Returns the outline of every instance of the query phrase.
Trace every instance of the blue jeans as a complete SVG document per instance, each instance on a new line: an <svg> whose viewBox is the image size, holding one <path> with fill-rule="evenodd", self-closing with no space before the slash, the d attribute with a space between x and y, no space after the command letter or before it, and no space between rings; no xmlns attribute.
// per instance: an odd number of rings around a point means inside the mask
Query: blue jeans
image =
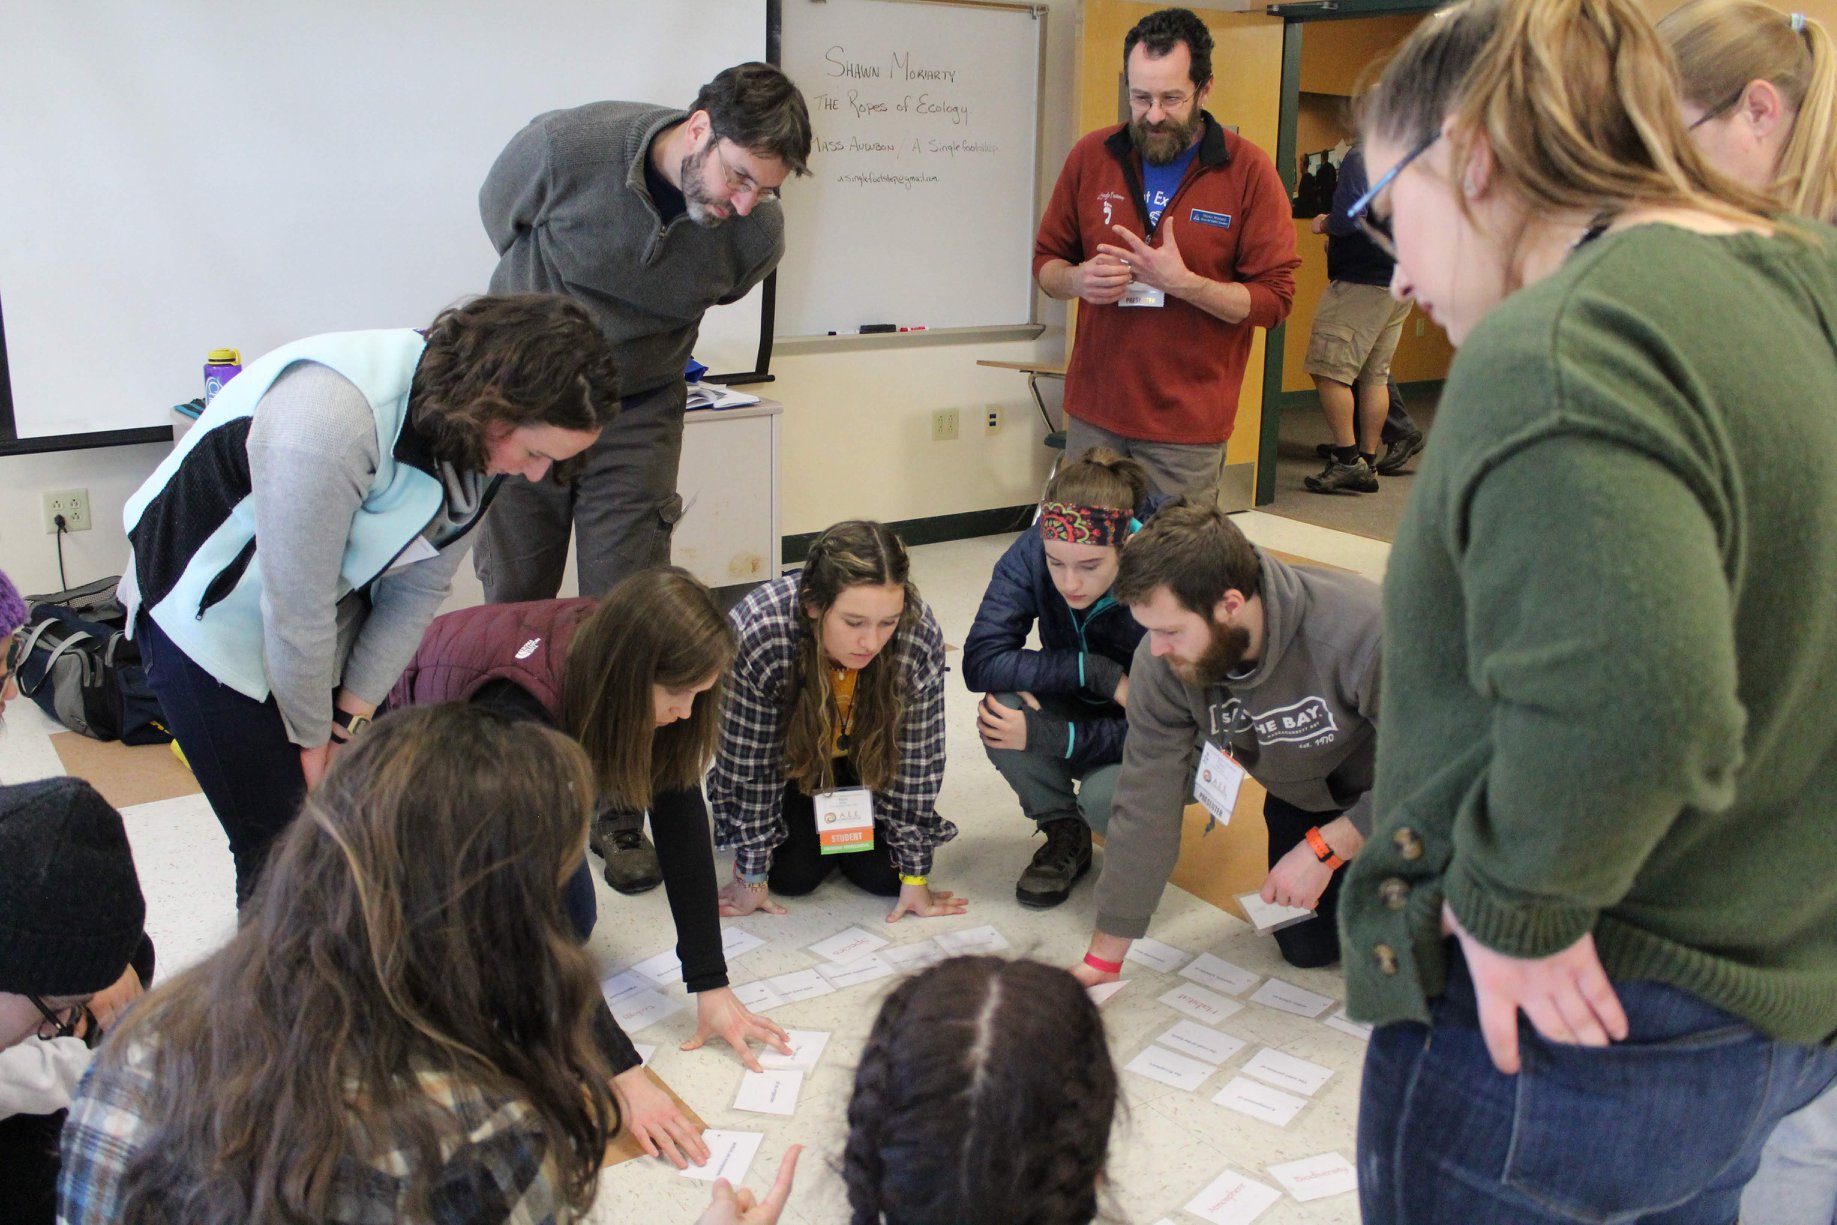
<svg viewBox="0 0 1837 1225"><path fill-rule="evenodd" d="M1478 1027L1473 985L1457 948L1451 949L1448 988L1432 1005L1433 1026L1396 1022L1375 1031L1366 1057L1358 1130L1361 1211L1365 1225L1634 1225L1728 1225L1736 1220L1740 1195L1777 1120L1818 1095L1837 1075L1837 1051L1777 1042L1688 992L1652 982L1615 982L1630 1028L1628 1040L1603 1049L1548 1043L1520 1019L1521 1073L1505 1077L1492 1066Z"/></svg>

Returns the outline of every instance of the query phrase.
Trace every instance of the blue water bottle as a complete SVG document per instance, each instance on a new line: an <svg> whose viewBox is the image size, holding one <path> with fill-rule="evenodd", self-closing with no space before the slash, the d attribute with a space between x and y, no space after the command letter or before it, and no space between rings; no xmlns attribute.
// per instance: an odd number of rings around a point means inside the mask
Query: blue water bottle
<svg viewBox="0 0 1837 1225"><path fill-rule="evenodd" d="M242 370L239 350L234 348L220 348L209 351L203 368L205 388L204 400L207 405L229 380Z"/></svg>

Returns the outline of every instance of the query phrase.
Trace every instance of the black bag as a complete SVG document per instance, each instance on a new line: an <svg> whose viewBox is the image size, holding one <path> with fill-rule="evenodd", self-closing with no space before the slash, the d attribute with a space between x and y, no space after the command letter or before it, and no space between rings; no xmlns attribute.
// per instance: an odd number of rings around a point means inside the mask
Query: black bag
<svg viewBox="0 0 1837 1225"><path fill-rule="evenodd" d="M20 633L18 689L66 727L97 740L117 740L133 745L165 743L171 740L141 664L138 647L124 636L125 613L114 594L119 578L109 578L50 596L28 597L28 618Z"/></svg>

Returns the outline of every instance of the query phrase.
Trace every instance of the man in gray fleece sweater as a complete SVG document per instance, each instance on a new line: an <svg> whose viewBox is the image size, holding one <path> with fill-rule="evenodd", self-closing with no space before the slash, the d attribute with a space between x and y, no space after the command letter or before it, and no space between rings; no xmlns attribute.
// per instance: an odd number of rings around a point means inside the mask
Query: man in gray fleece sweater
<svg viewBox="0 0 1837 1225"><path fill-rule="evenodd" d="M795 86L772 64L748 63L724 70L702 88L688 112L643 103L602 102L541 114L513 138L492 168L479 194L481 217L500 259L489 284L492 293L551 292L567 294L585 306L614 345L622 406L572 481L515 482L504 489L480 531L474 566L490 603L552 599L560 592L571 532L578 533L579 595L600 597L629 573L670 562L671 531L684 510L677 486L686 393L684 372L707 308L740 300L775 268L785 249L778 189L791 174L805 174L813 136L804 100ZM662 876L639 814L611 814L596 822L593 845L606 856L605 879L624 894L655 888Z"/></svg>
<svg viewBox="0 0 1837 1225"><path fill-rule="evenodd" d="M1144 935L1178 857L1183 813L1198 771L1230 772L1207 747L1221 751L1265 787L1270 869L1261 892L1265 901L1316 910L1318 916L1275 932L1285 960L1302 967L1325 966L1339 957L1335 913L1341 865L1357 854L1370 830L1381 634L1380 588L1366 579L1342 572L1290 566L1253 547L1216 507L1181 503L1164 509L1125 548L1114 591L1147 630L1131 665L1127 737L1096 894L1099 911L1089 953L1074 972L1088 984L1115 980L1131 941Z"/></svg>

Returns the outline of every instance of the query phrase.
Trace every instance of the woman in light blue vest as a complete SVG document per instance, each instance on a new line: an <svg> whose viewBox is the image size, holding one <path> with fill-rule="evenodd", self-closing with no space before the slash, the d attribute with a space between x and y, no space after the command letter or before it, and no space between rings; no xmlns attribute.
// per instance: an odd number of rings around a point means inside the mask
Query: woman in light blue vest
<svg viewBox="0 0 1837 1225"><path fill-rule="evenodd" d="M503 476L538 480L591 445L618 405L613 354L585 311L560 295L486 296L440 314L430 327L326 334L281 347L253 363L219 392L197 424L129 501L124 518L133 554L120 593L166 719L228 836L235 862L239 905L249 898L267 848L321 776L337 746L360 732L415 650Z"/></svg>

